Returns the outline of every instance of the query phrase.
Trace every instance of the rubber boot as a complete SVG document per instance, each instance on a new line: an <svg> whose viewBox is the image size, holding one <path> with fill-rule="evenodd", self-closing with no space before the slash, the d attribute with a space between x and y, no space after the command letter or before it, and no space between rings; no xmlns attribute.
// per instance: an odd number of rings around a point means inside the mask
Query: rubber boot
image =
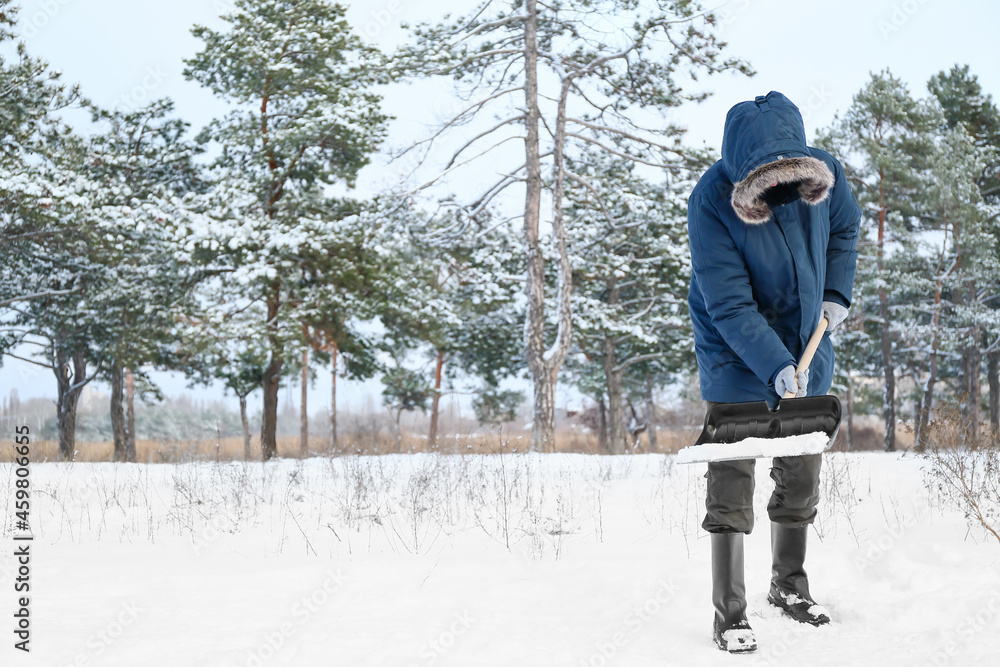
<svg viewBox="0 0 1000 667"><path fill-rule="evenodd" d="M744 571L744 535L740 533L711 534L712 546L713 601L715 609L713 637L720 649L732 653L745 653L755 651L757 647L755 636L746 618L746 605Z"/></svg>
<svg viewBox="0 0 1000 667"><path fill-rule="evenodd" d="M829 613L814 601L810 594L807 576L804 567L808 526L790 527L772 522L771 529L773 569L768 599L771 604L781 609L795 620L817 626L830 623Z"/></svg>

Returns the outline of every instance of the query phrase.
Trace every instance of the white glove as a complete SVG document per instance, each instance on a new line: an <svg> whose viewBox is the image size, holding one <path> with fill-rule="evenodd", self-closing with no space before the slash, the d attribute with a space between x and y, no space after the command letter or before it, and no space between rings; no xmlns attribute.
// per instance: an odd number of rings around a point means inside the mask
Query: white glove
<svg viewBox="0 0 1000 667"><path fill-rule="evenodd" d="M830 301L823 301L821 308L822 314L829 322L827 330L832 331L847 318L848 309L838 303Z"/></svg>
<svg viewBox="0 0 1000 667"><path fill-rule="evenodd" d="M787 392L793 392L796 398L806 397L808 382L808 369L800 373L796 374L795 367L791 365L787 365L777 375L774 382L774 388L779 397L784 397Z"/></svg>

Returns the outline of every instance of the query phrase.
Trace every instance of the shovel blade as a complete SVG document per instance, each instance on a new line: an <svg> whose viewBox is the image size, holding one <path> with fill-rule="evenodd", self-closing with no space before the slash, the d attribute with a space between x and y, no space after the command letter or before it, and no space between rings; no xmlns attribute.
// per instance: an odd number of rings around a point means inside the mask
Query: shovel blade
<svg viewBox="0 0 1000 667"><path fill-rule="evenodd" d="M841 404L837 396L826 395L781 400L773 411L765 401L712 405L707 412L703 429L694 447L707 444L734 443L750 438L776 439L818 432L824 432L828 439L827 448L831 445L838 432L842 416ZM733 449L724 456L714 457L710 460L737 460L747 458L760 458L760 454L749 453L741 454L738 444L733 444Z"/></svg>

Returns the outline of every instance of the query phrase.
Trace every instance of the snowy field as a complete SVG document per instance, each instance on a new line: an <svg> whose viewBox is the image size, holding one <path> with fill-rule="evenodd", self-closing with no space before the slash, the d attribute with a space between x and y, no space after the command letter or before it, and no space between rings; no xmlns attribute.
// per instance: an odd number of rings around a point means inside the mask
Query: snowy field
<svg viewBox="0 0 1000 667"><path fill-rule="evenodd" d="M155 465L33 463L32 653L13 650L12 536L5 527L0 612L7 622L0 664L61 666L319 666L508 665L550 667L689 665L1000 665L1000 545L941 504L924 483L920 459L886 454L826 455L822 512L814 527L807 566L816 598L833 613L833 626L817 629L782 618L765 600L769 573L768 525L764 508L771 486L767 462L758 464L757 529L746 539L749 615L761 648L755 655L727 656L711 642L709 540L701 528L705 466L675 466L670 456L505 455L486 456L382 456L254 463ZM0 506L12 517L12 466L0 467Z"/></svg>

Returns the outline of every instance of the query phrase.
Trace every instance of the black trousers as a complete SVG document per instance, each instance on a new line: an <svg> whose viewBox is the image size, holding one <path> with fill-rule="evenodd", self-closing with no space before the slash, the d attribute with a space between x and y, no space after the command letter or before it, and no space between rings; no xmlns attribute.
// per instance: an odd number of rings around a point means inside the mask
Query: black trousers
<svg viewBox="0 0 1000 667"><path fill-rule="evenodd" d="M709 533L751 533L754 526L753 497L755 482L754 474L756 459L708 463L707 482L706 515L702 525ZM799 527L810 524L815 520L819 496L819 480L822 454L805 456L773 458L770 474L775 486L767 507L770 520L791 527Z"/></svg>

